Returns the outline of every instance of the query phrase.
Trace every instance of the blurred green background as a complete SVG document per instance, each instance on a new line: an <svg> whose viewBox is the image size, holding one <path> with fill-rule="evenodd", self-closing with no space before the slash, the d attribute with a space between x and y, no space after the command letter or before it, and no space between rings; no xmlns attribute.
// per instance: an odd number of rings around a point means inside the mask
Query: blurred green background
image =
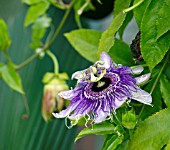
<svg viewBox="0 0 170 150"><path fill-rule="evenodd" d="M51 61L47 56L43 59L37 59L32 62L21 70L18 72L21 76L26 94L30 111L30 117L26 120L22 119L22 115L26 113L24 105L22 96L19 94L13 91L2 81L0 81L0 121L0 150L59 150L69 150L73 149L73 144L75 136L77 131L77 127L73 127L72 129L67 129L65 126L64 120L58 119L60 120L55 119L47 124L44 121L41 115L41 104L42 99L43 85L41 81L43 76L45 72L49 71L53 71L53 65ZM0 15L6 22L9 29L9 33L12 40L12 44L9 50L9 53L14 63L19 64L29 57L33 52L29 47L30 40L31 36L31 28L24 28L23 25L25 14L26 16L27 6L23 4L18 0L0 0ZM52 45L51 49L57 57L59 62L60 68L60 72L67 72L70 76L74 71L79 70L88 66L90 64L85 60L75 51L72 48L66 40L62 34L76 28L76 24L74 22L73 15L70 15L60 34ZM48 13L52 16L54 26L57 27L64 13L63 11L60 11L52 7ZM3 55L1 52L0 56L0 60L4 62L5 60ZM73 82L69 82L69 86L73 86Z"/></svg>

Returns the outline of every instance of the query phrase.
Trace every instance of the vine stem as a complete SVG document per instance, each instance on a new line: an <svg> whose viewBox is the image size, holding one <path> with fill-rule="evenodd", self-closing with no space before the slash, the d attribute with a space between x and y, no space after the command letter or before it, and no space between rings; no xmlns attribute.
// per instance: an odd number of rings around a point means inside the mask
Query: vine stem
<svg viewBox="0 0 170 150"><path fill-rule="evenodd" d="M58 74L59 71L58 62L55 56L51 51L47 50L47 52L46 52L48 55L52 60L54 64L54 73L57 74Z"/></svg>
<svg viewBox="0 0 170 150"><path fill-rule="evenodd" d="M132 10L137 7L142 3L144 2L144 0L140 0L139 2L135 4L131 7L127 8L128 9L123 10L123 13L126 13Z"/></svg>
<svg viewBox="0 0 170 150"><path fill-rule="evenodd" d="M115 113L113 113L120 126L125 133L124 127L122 125L121 121L120 121Z"/></svg>
<svg viewBox="0 0 170 150"><path fill-rule="evenodd" d="M16 67L16 68L14 69L19 70L28 64L33 60L40 54L36 53L34 54L24 61L24 62L17 66Z"/></svg>
<svg viewBox="0 0 170 150"><path fill-rule="evenodd" d="M58 27L53 35L47 44L45 44L44 49L43 47L42 52L46 52L52 44L58 35L67 19L69 15L75 1L76 0L72 0L72 1L69 5L69 6L64 15ZM34 54L25 60L24 62L17 66L16 67L15 69L18 70L22 68L28 64L37 57L39 56L39 53L34 53Z"/></svg>
<svg viewBox="0 0 170 150"><path fill-rule="evenodd" d="M169 58L169 52L168 52L166 57L165 60L165 61L156 79L151 89L150 94L152 94L156 86L163 71L165 67L168 62ZM145 107L145 105L143 105L140 112L138 118L138 122L139 120L139 119Z"/></svg>
<svg viewBox="0 0 170 150"><path fill-rule="evenodd" d="M129 131L130 140L132 137L133 133L133 129L129 129L128 131Z"/></svg>
<svg viewBox="0 0 170 150"><path fill-rule="evenodd" d="M22 94L24 103L26 110L26 114L23 114L22 118L23 116L23 119L27 119L29 117L30 113L29 107L27 101L26 95L24 94L23 96Z"/></svg>
<svg viewBox="0 0 170 150"><path fill-rule="evenodd" d="M77 13L79 14L77 15L81 15L82 14L84 9L87 7L90 2L90 0L86 0L86 1L83 6L79 9Z"/></svg>
<svg viewBox="0 0 170 150"><path fill-rule="evenodd" d="M8 62L8 63L13 64L11 59L8 53L7 49L6 49L2 52L4 52L5 57Z"/></svg>

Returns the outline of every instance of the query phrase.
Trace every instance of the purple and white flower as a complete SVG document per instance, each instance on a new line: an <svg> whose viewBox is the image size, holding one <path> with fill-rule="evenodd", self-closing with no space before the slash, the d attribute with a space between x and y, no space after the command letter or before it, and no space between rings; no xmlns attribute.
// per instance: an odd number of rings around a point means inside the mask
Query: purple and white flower
<svg viewBox="0 0 170 150"><path fill-rule="evenodd" d="M141 76L136 78L133 77L132 74L140 74L143 70L142 66L131 68L126 66L118 65L114 64L111 59L107 53L103 52L101 55L100 60L95 63L94 65L89 67L89 68L82 71L79 71L73 74L72 77L78 80L78 83L74 89L67 91L65 91L58 94L65 99L71 100L70 104L67 109L64 110L59 113L52 113L57 118L67 118L71 119L78 120L83 117L88 116L88 120L92 120L95 123L99 123L106 120L107 118L111 116L113 112L121 106L126 100L131 99L138 101L144 104L151 105L152 99L151 95L147 92L139 88L138 85L142 84L148 80L150 76L150 73Z"/></svg>

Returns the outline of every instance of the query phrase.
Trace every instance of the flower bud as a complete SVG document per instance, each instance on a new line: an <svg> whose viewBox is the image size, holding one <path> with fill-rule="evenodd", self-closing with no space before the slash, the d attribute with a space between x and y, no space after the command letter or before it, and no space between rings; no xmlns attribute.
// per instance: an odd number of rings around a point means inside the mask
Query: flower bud
<svg viewBox="0 0 170 150"><path fill-rule="evenodd" d="M126 113L122 115L122 124L125 128L129 129L133 129L135 127L137 120L137 118L134 112L131 110L132 111L127 111Z"/></svg>
<svg viewBox="0 0 170 150"><path fill-rule="evenodd" d="M63 109L64 105L64 99L58 95L58 93L64 91L64 90L68 90L68 85L67 85L65 80L55 76L46 84L45 83L44 89L42 105L42 115L45 121L47 122L51 119L53 115L51 114L54 112L59 112Z"/></svg>

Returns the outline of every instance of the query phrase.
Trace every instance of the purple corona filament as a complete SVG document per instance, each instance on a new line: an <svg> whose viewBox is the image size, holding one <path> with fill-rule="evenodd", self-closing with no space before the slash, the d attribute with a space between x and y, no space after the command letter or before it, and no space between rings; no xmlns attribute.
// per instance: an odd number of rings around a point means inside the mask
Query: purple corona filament
<svg viewBox="0 0 170 150"><path fill-rule="evenodd" d="M95 123L99 123L106 120L107 118L111 116L113 112L117 109L128 99L132 99L151 106L152 99L151 95L147 92L139 88L138 85L142 84L148 80L150 76L150 73L141 76L136 78L133 77L132 74L138 74L143 71L143 67L139 66L133 69L127 66L117 65L113 63L111 59L107 53L103 52L101 55L100 60L98 61L92 66L85 70L74 73L72 77L78 80L78 83L74 89L67 91L61 92L59 95L65 99L71 100L70 104L67 109L64 110L59 113L52 113L57 118L67 118L72 119L76 121L83 117L88 116L88 120L92 120Z"/></svg>

